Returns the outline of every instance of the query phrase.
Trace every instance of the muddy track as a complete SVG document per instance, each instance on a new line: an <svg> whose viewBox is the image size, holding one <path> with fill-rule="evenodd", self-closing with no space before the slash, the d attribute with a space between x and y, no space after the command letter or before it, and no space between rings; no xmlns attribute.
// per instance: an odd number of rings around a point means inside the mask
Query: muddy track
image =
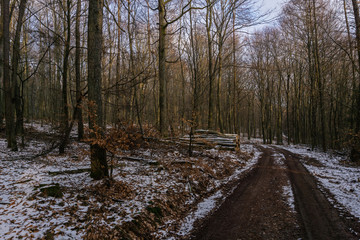
<svg viewBox="0 0 360 240"><path fill-rule="evenodd" d="M333 208L321 191L317 188L315 180L302 165L299 161L299 157L285 150L279 149L259 147L263 152L258 163L247 177L241 181L235 190L213 214L206 219L200 227L194 233L191 239L269 239L360 239L347 230L350 228L358 230L359 225L357 222L350 226L348 222L340 217L338 211ZM283 186L289 185L290 180L295 197L296 212L292 211L283 196ZM284 162L279 164L279 156L273 155L280 153L285 157Z"/></svg>
<svg viewBox="0 0 360 240"><path fill-rule="evenodd" d="M203 225L194 235L193 239L276 239L298 239L300 236L299 228L297 227L295 214L292 213L282 197L282 186L287 183L287 178L285 169L275 165L272 155L273 151L267 148L262 148L263 153L253 171L244 179L240 183L234 191L224 202L216 212L205 221Z"/></svg>
<svg viewBox="0 0 360 240"><path fill-rule="evenodd" d="M300 215L305 233L304 238L309 239L359 239L360 236L357 237L350 232L349 228L359 230L359 226L360 225L340 217L340 212L332 206L322 192L318 188L315 180L300 162L300 157L299 156L288 151L277 148L278 151L284 154L289 171L289 177L291 181L296 203L297 209Z"/></svg>

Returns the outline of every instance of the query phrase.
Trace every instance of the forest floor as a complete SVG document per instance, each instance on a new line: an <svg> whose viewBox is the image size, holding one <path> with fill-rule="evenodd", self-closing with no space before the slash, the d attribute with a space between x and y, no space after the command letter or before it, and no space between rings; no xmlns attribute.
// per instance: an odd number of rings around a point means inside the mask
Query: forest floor
<svg viewBox="0 0 360 240"><path fill-rule="evenodd" d="M187 147L175 141L154 140L142 143L137 149L125 151L113 158L114 165L113 180L93 181L89 175L90 162L88 155L89 148L87 144L72 140L65 154L59 155L56 150L48 152L58 135L50 126L37 124L27 125L26 146L18 152L7 151L3 131L0 135L0 239L202 239L360 239L360 168L352 165L342 156L308 150L305 146L289 146L285 147L266 145L261 145L258 141L241 143L241 151L228 151L211 148L196 148L191 157L188 156Z"/></svg>
<svg viewBox="0 0 360 240"><path fill-rule="evenodd" d="M89 175L90 162L88 144L74 140L75 131L65 154L59 155L56 149L49 151L60 135L48 125L32 124L26 127L25 147L16 152L12 152L7 149L3 131L0 140L0 239L159 239L174 236L178 238L186 238L196 224L211 211L227 196L229 191L243 174L250 170L256 164L260 152L252 145L244 145L241 152L198 148L194 149L192 157L189 157L187 146L171 141L153 140L141 143L139 147L122 152L114 157L113 180L93 181Z"/></svg>

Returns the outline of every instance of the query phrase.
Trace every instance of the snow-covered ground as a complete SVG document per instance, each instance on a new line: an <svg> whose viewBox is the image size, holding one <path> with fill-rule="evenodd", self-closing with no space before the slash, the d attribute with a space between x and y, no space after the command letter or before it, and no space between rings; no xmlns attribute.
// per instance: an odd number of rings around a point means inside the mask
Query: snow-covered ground
<svg viewBox="0 0 360 240"><path fill-rule="evenodd" d="M308 147L302 146L288 146L283 148L299 155L303 156L302 162L309 172L315 176L324 188L328 189L333 195L337 202L341 204L341 206L335 206L341 208L343 207L353 215L358 218L360 218L360 167L352 167L346 164L347 160L345 157L318 151L312 151L308 150ZM333 201L330 197L329 201Z"/></svg>
<svg viewBox="0 0 360 240"><path fill-rule="evenodd" d="M67 174L62 174L54 176L48 173L53 172L83 168L87 168L89 166L86 160L79 162L69 157L50 155L45 158L39 159L32 161L21 157L27 157L41 151L44 144L33 144L25 151L16 153L5 150L5 141L1 138L0 143L1 150L0 157L0 239L18 239L22 237L26 239L34 239L41 238L51 231L55 234L69 239L78 237L80 233L76 232L73 228L65 228L66 224L71 223L77 215L84 215L87 211L87 206L82 206L80 202L72 200L73 194L66 193L62 198L55 198L47 199L35 196L40 193L40 186L50 186L59 183L62 187L78 189L90 184L91 180L86 173L77 174L75 178ZM68 210L76 206L77 210L72 213Z"/></svg>
<svg viewBox="0 0 360 240"><path fill-rule="evenodd" d="M87 153L89 149L87 144L81 143L75 143L71 144L64 155L59 155L56 151L40 157L31 158L49 147L50 143L39 138L28 141L26 147L18 152L12 152L6 149L6 143L4 139L0 139L0 239L39 239L45 237L59 239L99 239L96 234L103 233L110 237L122 224L133 221L150 209L156 209L157 204L174 201L184 202L184 206L195 206L193 211L183 221L175 234L184 235L188 234L197 219L206 216L217 204L222 199L228 194L221 191L221 186L239 177L242 172L250 168L256 163L260 154L252 145L242 145L241 151L246 152L251 155L250 159L241 157L238 153L213 149L202 152L193 152L200 157L189 157L175 149L168 149L164 151L148 148L141 148L134 151L124 151L122 157L133 157L140 160L116 159L113 175L115 180L113 187L107 189L106 184L98 181L93 181L89 175L90 162ZM165 223L156 234L165 237L169 227L180 223L166 215ZM63 193L60 197L45 196L43 192L44 187L59 186ZM54 134L53 130L47 125L33 124L32 128L40 132ZM205 192L214 193L199 202ZM75 173L71 171L80 171Z"/></svg>

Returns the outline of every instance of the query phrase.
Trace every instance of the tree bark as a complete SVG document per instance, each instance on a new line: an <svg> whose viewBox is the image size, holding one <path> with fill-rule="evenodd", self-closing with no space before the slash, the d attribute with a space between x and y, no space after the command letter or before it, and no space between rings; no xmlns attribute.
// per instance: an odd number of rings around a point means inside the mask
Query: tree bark
<svg viewBox="0 0 360 240"><path fill-rule="evenodd" d="M312 1L313 5L313 12L312 10L313 15L313 19L314 40L313 38L314 44L314 54L315 74L317 83L319 99L320 115L320 119L321 131L320 142L321 140L323 150L326 151L327 144L326 143L326 137L325 118L325 114L323 98L323 85L322 72L319 53L318 32L318 26L316 14L316 7L315 0Z"/></svg>
<svg viewBox="0 0 360 240"><path fill-rule="evenodd" d="M116 123L119 123L121 117L120 106L121 102L120 93L120 85L121 71L120 66L121 68L121 30L119 27L117 30L117 44L116 63L116 85L115 90L116 94L115 99L116 110L115 108L114 118ZM121 4L120 0L118 0L117 3L118 7L117 14L119 24L121 24L121 17L120 13L121 9Z"/></svg>
<svg viewBox="0 0 360 240"><path fill-rule="evenodd" d="M240 135L240 126L238 122L241 119L237 119L237 107L236 100L241 96L237 96L237 88L238 90L237 81L237 69L236 52L237 48L236 41L235 20L235 14L233 14L233 27L232 32L233 36L232 43L233 50L232 48L233 54L233 69L232 67L233 75L233 84L232 82L233 88L232 107L232 119L233 129L233 133L236 133Z"/></svg>
<svg viewBox="0 0 360 240"><path fill-rule="evenodd" d="M190 35L191 55L192 68L193 68L192 72L193 72L192 76L193 86L193 97L192 101L193 105L192 107L191 126L191 132L195 126L195 128L196 128L198 124L198 90L199 92L198 74L199 68L198 70L197 44L195 43L196 29L194 34L194 30L192 16L192 10L190 10L189 21L190 19Z"/></svg>
<svg viewBox="0 0 360 240"><path fill-rule="evenodd" d="M10 40L9 27L10 23L9 4L9 0L3 0L2 3L3 30L3 78L5 101L5 109L6 127L7 147L14 151L17 151L15 118L14 109L15 109L14 92L15 83L11 81L10 76L10 65L9 61L10 51Z"/></svg>
<svg viewBox="0 0 360 240"><path fill-rule="evenodd" d="M222 113L221 98L221 91L222 81L223 67L223 63L222 48L223 48L222 44L222 39L220 35L219 36L219 47L218 66L219 64L218 70L217 89L217 100L217 120L219 129L222 134L223 130Z"/></svg>
<svg viewBox="0 0 360 240"><path fill-rule="evenodd" d="M310 127L311 141L312 151L317 145L317 137L318 133L317 126L317 118L316 114L317 110L316 92L315 91L317 86L316 85L316 79L312 56L313 41L312 36L313 38L312 12L312 9L309 1L308 5L307 20L307 35L308 33L307 40L307 52L309 72L310 86L310 98L309 119Z"/></svg>
<svg viewBox="0 0 360 240"><path fill-rule="evenodd" d="M68 76L68 66L70 51L71 29L71 18L70 14L71 14L70 8L71 3L70 0L67 0L66 13L65 12L66 22L66 28L65 26L66 32L65 49L63 63L62 80L62 90L63 112L63 118L62 122L63 126L63 130L65 133L69 125L69 118L68 99L67 101L68 96L67 92Z"/></svg>
<svg viewBox="0 0 360 240"><path fill-rule="evenodd" d="M4 69L3 62L4 62L3 59L4 55L3 54L3 19L1 16L0 21L0 59L0 83L4 82L3 81L3 67ZM5 109L3 95L3 90L0 90L0 128L4 127L3 126L4 111L4 107ZM0 1L1 6L0 6L2 10L2 1Z"/></svg>
<svg viewBox="0 0 360 240"><path fill-rule="evenodd" d="M356 96L356 92L357 94L356 87L356 68L354 64L351 64L352 76L352 85L353 91L352 96L351 107L352 111L350 113L350 128L353 130L356 117L356 101L357 103ZM346 0L343 0L344 15L345 19L347 34L349 51L351 60L352 62L354 58L354 51L353 47L352 40L348 18L346 3Z"/></svg>
<svg viewBox="0 0 360 240"><path fill-rule="evenodd" d="M165 67L166 61L166 30L167 24L165 18L165 0L158 0L159 18L159 51L158 55L159 67L158 65L159 71L159 129L162 136L166 134L166 97L166 65Z"/></svg>
<svg viewBox="0 0 360 240"><path fill-rule="evenodd" d="M99 0L89 0L88 30L88 95L90 107L89 128L101 135L103 135L103 114L102 107L101 84L101 78L102 68L101 64L102 54L102 33L103 11L103 2ZM101 179L109 176L106 158L106 151L104 147L95 142L90 143L91 159L91 172L90 176L94 179Z"/></svg>
<svg viewBox="0 0 360 240"><path fill-rule="evenodd" d="M352 0L353 9L354 13L356 29L356 40L358 59L358 66L360 69L360 22L359 7L357 1L358 0ZM357 97L356 96L357 101L356 120L355 131L356 135L360 130L360 78L358 79L357 94L356 93ZM353 161L360 161L360 147L358 146L354 146L351 152L351 157Z"/></svg>
<svg viewBox="0 0 360 240"><path fill-rule="evenodd" d="M20 58L20 44L21 30L23 23L23 19L25 11L26 5L27 0L21 0L19 7L19 12L17 24L14 41L13 46L12 71L12 78L11 80L15 87L14 91L16 116L16 133L21 135L24 140L23 111L22 105L23 96L22 91L23 87L23 83L18 77L18 69ZM23 140L21 144L24 144Z"/></svg>
<svg viewBox="0 0 360 240"><path fill-rule="evenodd" d="M212 23L212 7L210 3L211 0L207 0L207 4L206 21L207 41L208 49L208 68L209 88L209 92L208 99L209 97L208 108L208 121L207 125L208 129L213 129L213 120L214 116L213 112L214 110L213 95L213 84L214 80L213 65L213 56L212 37L211 33Z"/></svg>
<svg viewBox="0 0 360 240"><path fill-rule="evenodd" d="M66 11L67 12L64 12L66 19L66 28L64 23L64 26L66 30L65 50L64 55L63 63L62 80L62 95L63 113L62 124L63 138L63 142L67 142L67 132L69 128L69 117L68 96L68 92L67 88L68 80L68 65L70 52L71 30L71 1L67 0ZM61 144L59 148L59 152L60 154L64 153L65 149L65 144Z"/></svg>
<svg viewBox="0 0 360 240"><path fill-rule="evenodd" d="M80 24L81 4L81 0L77 0L76 18L75 31L76 44L75 55L75 70L76 92L76 97L77 101L80 105L77 110L77 117L76 117L78 125L78 139L79 141L83 138L84 134L84 130L82 112L81 101L82 103L81 82L81 75L80 60L81 56L80 55L81 51L80 38Z"/></svg>

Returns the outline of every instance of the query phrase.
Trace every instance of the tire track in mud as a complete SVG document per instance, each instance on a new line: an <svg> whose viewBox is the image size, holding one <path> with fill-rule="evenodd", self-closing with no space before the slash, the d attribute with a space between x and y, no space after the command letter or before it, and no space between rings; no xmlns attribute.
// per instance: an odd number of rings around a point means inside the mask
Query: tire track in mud
<svg viewBox="0 0 360 240"><path fill-rule="evenodd" d="M350 222L343 217L340 217L340 213L332 206L324 195L318 188L314 178L300 162L301 157L288 151L275 147L258 147L263 152L253 170L244 178L240 180L235 190L212 215L205 219L201 226L194 231L191 239L204 239L208 240L225 239L229 240L234 239L314 239L318 240L345 239L360 239L349 229L360 230L359 222L355 221ZM297 212L293 212L287 204L284 196L282 187L288 185L289 179L291 183ZM283 166L279 166L278 161L279 153L284 156Z"/></svg>
<svg viewBox="0 0 360 240"><path fill-rule="evenodd" d="M359 239L360 236L356 236L356 233L350 231L350 228L358 230L360 228L359 223L353 222L351 223L343 217L340 217L340 212L335 208L332 205L319 189L314 178L300 162L301 157L286 150L278 148L274 148L286 157L286 164L289 170L288 174L291 182L295 198L296 208L300 216L304 233L303 239Z"/></svg>

